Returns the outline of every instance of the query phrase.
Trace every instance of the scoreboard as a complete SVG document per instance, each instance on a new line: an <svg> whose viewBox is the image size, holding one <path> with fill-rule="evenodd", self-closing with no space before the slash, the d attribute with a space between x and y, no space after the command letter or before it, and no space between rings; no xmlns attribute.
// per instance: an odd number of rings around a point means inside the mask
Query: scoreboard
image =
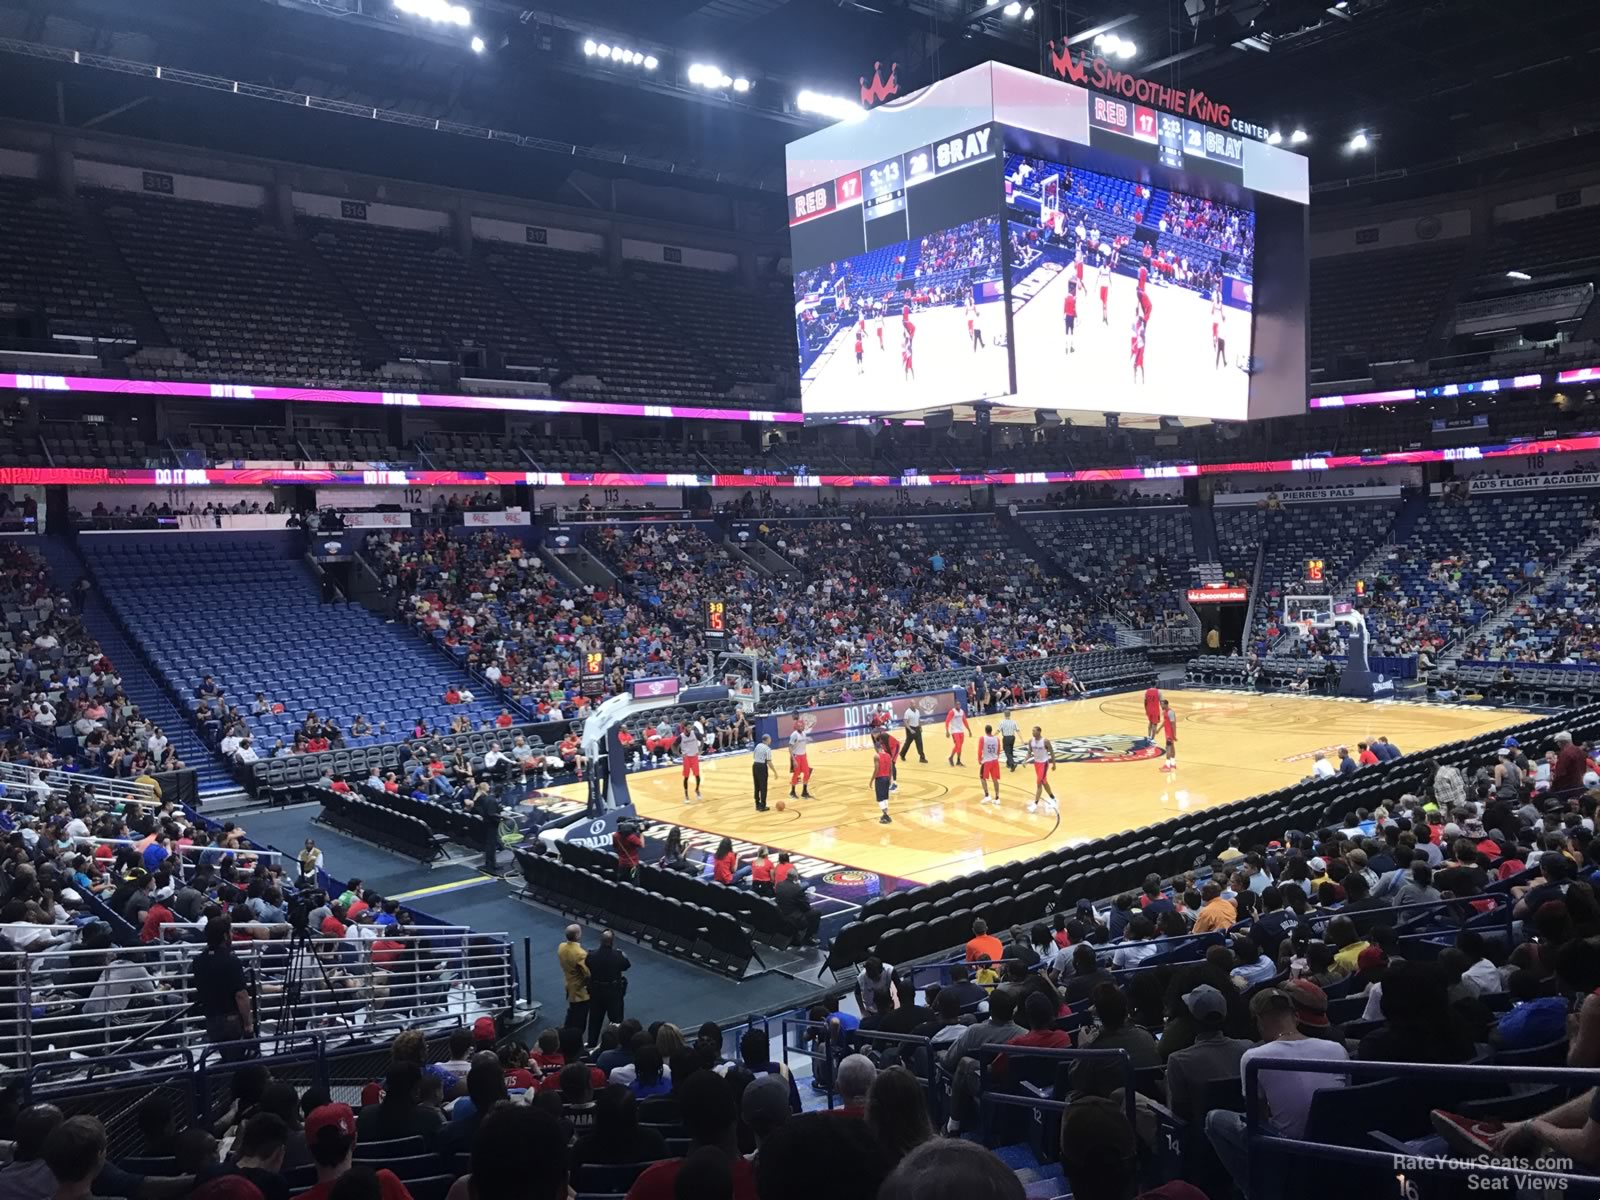
<svg viewBox="0 0 1600 1200"><path fill-rule="evenodd" d="M983 125L893 155L819 183L789 197L788 218L796 262L815 263L844 258L921 237L959 223L973 213L994 210L1000 186L1001 138L993 126Z"/></svg>
<svg viewBox="0 0 1600 1200"><path fill-rule="evenodd" d="M720 648L726 641L726 610L725 601L720 599L708 599L705 603L704 632L707 643L713 648Z"/></svg>
<svg viewBox="0 0 1600 1200"><path fill-rule="evenodd" d="M1090 145L1103 146L1135 160L1156 163L1175 170L1241 183L1244 175L1244 140L1243 136L1116 97L1093 93L1089 100ZM1116 135L1103 139L1099 134Z"/></svg>
<svg viewBox="0 0 1600 1200"><path fill-rule="evenodd" d="M584 651L582 662L582 669L580 677L580 691L582 695L593 698L605 694L605 667L603 654L599 651Z"/></svg>

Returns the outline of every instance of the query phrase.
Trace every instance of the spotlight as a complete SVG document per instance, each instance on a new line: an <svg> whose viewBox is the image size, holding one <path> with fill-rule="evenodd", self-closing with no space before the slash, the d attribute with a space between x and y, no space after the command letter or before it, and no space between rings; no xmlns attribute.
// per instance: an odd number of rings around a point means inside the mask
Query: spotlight
<svg viewBox="0 0 1600 1200"><path fill-rule="evenodd" d="M1100 33L1095 36L1094 41L1095 48L1098 50L1104 50L1107 46L1115 38L1105 33Z"/></svg>
<svg viewBox="0 0 1600 1200"><path fill-rule="evenodd" d="M1137 48L1136 44L1128 40L1124 39L1119 41L1116 52L1118 57L1125 60L1134 57L1137 52Z"/></svg>
<svg viewBox="0 0 1600 1200"><path fill-rule="evenodd" d="M730 87L733 83L732 78L724 74L718 77L717 82L717 86L724 88Z"/></svg>
<svg viewBox="0 0 1600 1200"><path fill-rule="evenodd" d="M612 47L611 60L620 62L627 56L627 52L620 47Z"/></svg>
<svg viewBox="0 0 1600 1200"><path fill-rule="evenodd" d="M1309 135L1303 128L1297 128L1290 134L1290 142L1294 145L1300 145L1309 140Z"/></svg>
<svg viewBox="0 0 1600 1200"><path fill-rule="evenodd" d="M1032 5L1030 5L1024 10L1023 17L1024 22L1031 22L1034 18L1034 9Z"/></svg>
<svg viewBox="0 0 1600 1200"><path fill-rule="evenodd" d="M1019 0L1010 0L1003 10L1006 16L1013 18L1020 16L1022 9L1022 5Z"/></svg>
<svg viewBox="0 0 1600 1200"><path fill-rule="evenodd" d="M605 43L599 43L596 49L597 55L601 58L609 58L611 51L611 47Z"/></svg>
<svg viewBox="0 0 1600 1200"><path fill-rule="evenodd" d="M480 54L484 52L486 47L483 39L478 36L474 36L471 41L470 45L473 52Z"/></svg>
<svg viewBox="0 0 1600 1200"><path fill-rule="evenodd" d="M841 121L858 121L864 119L866 113L859 103L849 99L803 89L796 98L796 106L801 112L828 117Z"/></svg>
<svg viewBox="0 0 1600 1200"><path fill-rule="evenodd" d="M583 53L589 57L593 57L597 52L598 47L596 42L592 39L586 39L583 44Z"/></svg>
<svg viewBox="0 0 1600 1200"><path fill-rule="evenodd" d="M732 85L735 92L740 93L745 93L749 91L751 87L751 81L743 77L733 79Z"/></svg>
<svg viewBox="0 0 1600 1200"><path fill-rule="evenodd" d="M463 27L471 25L471 13L463 6L451 3L447 0L393 0L395 8L409 15L444 24L452 24Z"/></svg>
<svg viewBox="0 0 1600 1200"><path fill-rule="evenodd" d="M1357 131L1350 139L1347 145L1347 151L1354 153L1358 153L1367 149L1370 144L1369 138L1365 131Z"/></svg>
<svg viewBox="0 0 1600 1200"><path fill-rule="evenodd" d="M687 73L688 81L693 84L701 84L704 80L705 74L707 69L701 64L696 63L689 66Z"/></svg>
<svg viewBox="0 0 1600 1200"><path fill-rule="evenodd" d="M655 55L646 55L643 60L644 67L648 70L656 70L660 62Z"/></svg>
<svg viewBox="0 0 1600 1200"><path fill-rule="evenodd" d="M1269 145L1275 146L1281 144L1283 140L1283 136L1277 129L1270 131L1266 140Z"/></svg>
<svg viewBox="0 0 1600 1200"><path fill-rule="evenodd" d="M1514 269L1506 271L1506 277L1516 281L1523 282L1531 280L1532 276L1524 271Z"/></svg>

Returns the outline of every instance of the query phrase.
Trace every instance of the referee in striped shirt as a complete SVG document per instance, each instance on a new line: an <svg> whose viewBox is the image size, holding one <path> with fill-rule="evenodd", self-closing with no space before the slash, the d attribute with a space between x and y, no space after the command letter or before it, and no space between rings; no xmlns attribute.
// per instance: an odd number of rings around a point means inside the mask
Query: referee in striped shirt
<svg viewBox="0 0 1600 1200"><path fill-rule="evenodd" d="M767 811L768 786L772 753L770 735L764 735L754 748L752 766L755 809L759 812Z"/></svg>

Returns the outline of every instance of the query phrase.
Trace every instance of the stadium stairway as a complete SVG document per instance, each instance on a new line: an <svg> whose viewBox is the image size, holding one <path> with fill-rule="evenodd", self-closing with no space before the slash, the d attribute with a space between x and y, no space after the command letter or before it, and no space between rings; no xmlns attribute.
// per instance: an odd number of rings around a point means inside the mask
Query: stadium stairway
<svg viewBox="0 0 1600 1200"><path fill-rule="evenodd" d="M1492 638L1511 620L1519 606L1532 595L1548 593L1567 581L1573 568L1589 561L1600 549L1600 533L1594 533L1584 539L1560 558L1547 575L1537 580L1536 586L1516 591L1498 611L1470 631L1469 638L1458 639L1445 648L1440 660L1443 665L1453 668L1460 664L1466 641L1485 637Z"/></svg>
<svg viewBox="0 0 1600 1200"><path fill-rule="evenodd" d="M1214 510L1209 504L1192 504L1189 509L1191 521L1195 560L1200 563L1220 562L1221 557L1216 529Z"/></svg>
<svg viewBox="0 0 1600 1200"><path fill-rule="evenodd" d="M80 618L117 670L123 682L123 691L142 713L161 727L185 764L197 771L197 784L202 798L240 790L220 758L204 744L198 732L151 674L145 662L106 607L97 586L90 591ZM56 536L39 539L39 548L59 585L68 586L86 573L85 564L69 542Z"/></svg>

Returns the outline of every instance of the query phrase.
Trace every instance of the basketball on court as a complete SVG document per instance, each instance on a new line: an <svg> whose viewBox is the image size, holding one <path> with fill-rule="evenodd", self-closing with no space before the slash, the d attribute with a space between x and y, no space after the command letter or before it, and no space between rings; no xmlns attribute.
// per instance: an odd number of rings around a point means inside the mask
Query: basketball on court
<svg viewBox="0 0 1600 1200"><path fill-rule="evenodd" d="M780 812L786 811L786 801L780 798L776 803L776 810Z"/></svg>

